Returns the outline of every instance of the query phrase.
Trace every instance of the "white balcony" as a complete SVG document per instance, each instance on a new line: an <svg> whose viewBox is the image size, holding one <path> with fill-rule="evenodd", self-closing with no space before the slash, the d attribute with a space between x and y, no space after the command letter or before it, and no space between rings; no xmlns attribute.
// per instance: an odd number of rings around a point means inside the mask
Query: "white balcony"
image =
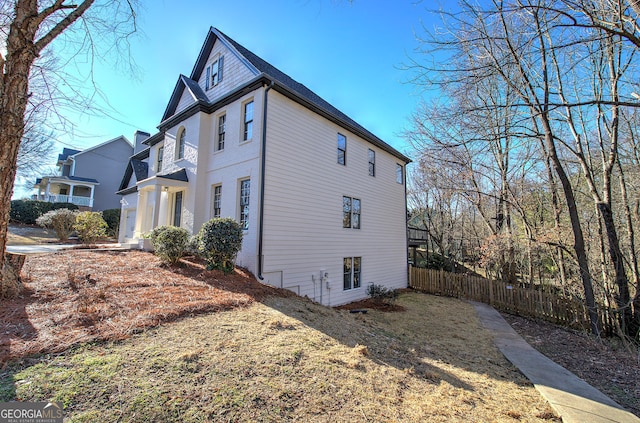
<svg viewBox="0 0 640 423"><path fill-rule="evenodd" d="M72 196L61 194L52 194L46 195L38 195L36 199L42 201L50 202L53 203L57 202L66 203L71 203L80 206L89 207L93 207L93 198L89 197L76 195Z"/></svg>

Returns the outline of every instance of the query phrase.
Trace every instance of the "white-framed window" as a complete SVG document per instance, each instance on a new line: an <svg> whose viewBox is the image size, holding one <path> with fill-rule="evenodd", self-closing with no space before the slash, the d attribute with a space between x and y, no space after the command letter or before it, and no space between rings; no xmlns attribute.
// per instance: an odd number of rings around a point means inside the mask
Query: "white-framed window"
<svg viewBox="0 0 640 423"><path fill-rule="evenodd" d="M179 132L179 134L176 143L176 155L175 153L176 160L184 158L184 154L186 141L186 129L182 128Z"/></svg>
<svg viewBox="0 0 640 423"><path fill-rule="evenodd" d="M181 223L182 208L183 202L183 191L179 191L174 194L174 198L173 217L172 221L173 226L180 227Z"/></svg>
<svg viewBox="0 0 640 423"><path fill-rule="evenodd" d="M224 56L220 56L219 58L206 68L206 91L214 87L219 84L222 80L223 72Z"/></svg>
<svg viewBox="0 0 640 423"><path fill-rule="evenodd" d="M346 196L343 196L343 228L347 228L360 229L361 225L361 203L360 199L350 197Z"/></svg>
<svg viewBox="0 0 640 423"><path fill-rule="evenodd" d="M369 176L375 177L375 151L374 151L370 149L368 151L368 170Z"/></svg>
<svg viewBox="0 0 640 423"><path fill-rule="evenodd" d="M254 110L254 104L253 99L243 105L243 141L247 141L252 139L253 130Z"/></svg>
<svg viewBox="0 0 640 423"><path fill-rule="evenodd" d="M162 171L163 160L164 150L164 146L160 146L157 151L156 174Z"/></svg>
<svg viewBox="0 0 640 423"><path fill-rule="evenodd" d="M346 144L347 142L346 138L347 137L342 134L338 133L337 136L337 163L342 165L346 165L346 148L347 148Z"/></svg>
<svg viewBox="0 0 640 423"><path fill-rule="evenodd" d="M212 199L211 218L221 218L221 211L222 189L222 185L215 185L212 190Z"/></svg>
<svg viewBox="0 0 640 423"><path fill-rule="evenodd" d="M401 164L396 164L396 182L399 184L403 184L404 180L404 176L403 167Z"/></svg>
<svg viewBox="0 0 640 423"><path fill-rule="evenodd" d="M219 151L224 149L225 140L226 136L226 114L222 114L224 115L219 116L218 121L217 140L216 151Z"/></svg>
<svg viewBox="0 0 640 423"><path fill-rule="evenodd" d="M345 257L343 260L343 289L347 290L359 288L361 287L361 257Z"/></svg>
<svg viewBox="0 0 640 423"><path fill-rule="evenodd" d="M250 195L250 179L240 180L240 199L239 203L240 215L239 222L243 230L247 230L249 225L249 217Z"/></svg>

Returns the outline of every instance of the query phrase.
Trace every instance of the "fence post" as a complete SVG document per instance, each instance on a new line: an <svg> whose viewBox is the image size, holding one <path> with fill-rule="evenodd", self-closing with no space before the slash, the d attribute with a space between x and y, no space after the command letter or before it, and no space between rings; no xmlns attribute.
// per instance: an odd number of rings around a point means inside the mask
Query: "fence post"
<svg viewBox="0 0 640 423"><path fill-rule="evenodd" d="M493 285L493 281L492 279L488 279L489 291L489 305L493 306L494 300Z"/></svg>

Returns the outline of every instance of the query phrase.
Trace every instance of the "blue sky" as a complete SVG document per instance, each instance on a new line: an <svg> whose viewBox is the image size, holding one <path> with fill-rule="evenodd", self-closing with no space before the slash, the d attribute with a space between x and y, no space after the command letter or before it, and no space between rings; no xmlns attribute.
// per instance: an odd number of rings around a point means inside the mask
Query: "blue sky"
<svg viewBox="0 0 640 423"><path fill-rule="evenodd" d="M431 28L438 19L426 10L437 7L434 1L332 0L245 0L226 1L184 0L179 1L155 0L145 2L140 10L138 24L140 33L131 40L131 52L138 69L134 75L118 68L108 61L96 62L95 81L108 100L111 109L98 99L96 106L107 110L107 116L98 117L76 112L65 112L66 117L74 124L73 130L57 135L56 156L63 146L84 149L121 135L132 140L135 129L154 133L180 73L189 75L210 26L215 26L256 54L307 86L362 125L405 154L409 150L400 134L408 125L409 119L420 100L421 91L407 82L412 74L402 68L418 45L415 34L422 34L422 24ZM49 160L55 164L55 155Z"/></svg>

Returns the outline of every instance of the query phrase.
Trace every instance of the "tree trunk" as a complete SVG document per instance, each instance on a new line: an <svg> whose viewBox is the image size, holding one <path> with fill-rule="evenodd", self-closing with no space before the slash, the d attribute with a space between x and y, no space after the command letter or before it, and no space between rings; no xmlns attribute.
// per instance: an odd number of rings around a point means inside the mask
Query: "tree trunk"
<svg viewBox="0 0 640 423"><path fill-rule="evenodd" d="M600 201L598 208L603 219L606 231L609 248L609 252L615 272L615 283L617 287L617 291L614 296L620 317L621 325L623 332L632 336L635 334L632 322L631 302L629 288L629 282L624 269L623 258L619 246L619 240L613 219L613 215L609 204Z"/></svg>
<svg viewBox="0 0 640 423"><path fill-rule="evenodd" d="M85 0L74 6L58 0L53 4L40 10L38 0L15 0L13 8L13 15L6 41L6 58L0 57L0 269L4 267L10 206L17 166L17 157L25 126L25 115L29 94L29 73L36 59L44 48L72 24L93 4L94 0ZM57 12L69 10L68 14L62 15Z"/></svg>
<svg viewBox="0 0 640 423"><path fill-rule="evenodd" d="M31 32L33 16L29 14L37 11L37 1L35 5L16 4L16 19L12 22L7 40L7 57L5 62L0 85L0 269L3 269L8 233L8 224L15 177L18 152L24 129L24 119L28 97L28 80L30 70L37 56L34 43L35 31Z"/></svg>
<svg viewBox="0 0 640 423"><path fill-rule="evenodd" d="M584 237L572 186L570 181L557 155L551 127L547 116L543 114L541 120L545 134L544 139L547 153L555 171L559 179L564 193L574 237L574 249L578 263L580 276L583 286L585 298L585 302L588 312L592 334L600 335L599 319L594 294L591 276L589 270L588 261L585 246Z"/></svg>
<svg viewBox="0 0 640 423"><path fill-rule="evenodd" d="M633 299L632 324L630 335L634 336L640 329L640 278L637 259L635 241L635 233L629 200L627 190L625 176L620 160L617 161L622 200L624 204L625 217L627 230L627 234L630 250L629 254L631 261L631 267L633 278L633 283L636 288L636 293Z"/></svg>

